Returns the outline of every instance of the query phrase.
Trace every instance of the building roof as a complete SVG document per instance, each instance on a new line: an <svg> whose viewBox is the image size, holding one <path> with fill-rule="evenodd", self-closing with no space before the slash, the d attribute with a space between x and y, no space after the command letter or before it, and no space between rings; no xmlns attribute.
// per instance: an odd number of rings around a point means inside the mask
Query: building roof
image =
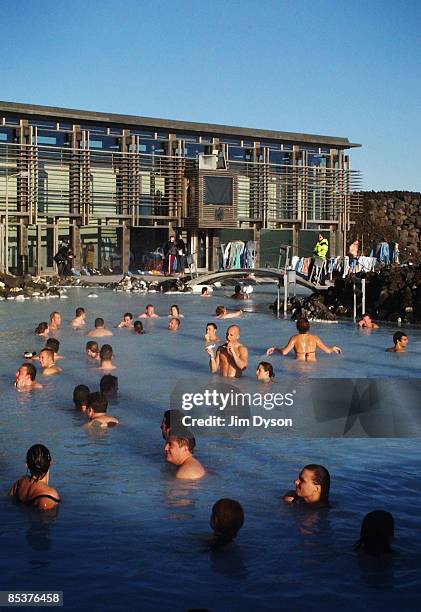
<svg viewBox="0 0 421 612"><path fill-rule="evenodd" d="M275 140L297 143L306 143L330 145L340 148L360 147L360 144L349 142L348 138L260 129L205 123L193 122L109 113L97 112L49 106L26 104L14 102L0 101L0 112L17 113L21 115L52 118L58 121L65 119L77 122L94 122L112 126L117 125L128 128L136 126L191 132L248 138L252 138L256 141Z"/></svg>

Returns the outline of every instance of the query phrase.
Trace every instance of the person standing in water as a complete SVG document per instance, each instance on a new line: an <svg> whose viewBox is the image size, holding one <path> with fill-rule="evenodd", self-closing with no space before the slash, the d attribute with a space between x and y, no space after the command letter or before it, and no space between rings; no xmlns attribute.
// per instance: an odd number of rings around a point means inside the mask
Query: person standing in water
<svg viewBox="0 0 421 612"><path fill-rule="evenodd" d="M329 354L333 353L340 354L342 351L340 347L335 346L329 347L322 342L318 336L309 334L310 324L306 318L299 318L296 325L299 333L291 337L286 346L282 348L271 347L266 350L266 355L270 355L276 352L280 353L282 355L287 355L293 348L295 352L295 359L303 361L316 361L316 349L318 348L324 352Z"/></svg>

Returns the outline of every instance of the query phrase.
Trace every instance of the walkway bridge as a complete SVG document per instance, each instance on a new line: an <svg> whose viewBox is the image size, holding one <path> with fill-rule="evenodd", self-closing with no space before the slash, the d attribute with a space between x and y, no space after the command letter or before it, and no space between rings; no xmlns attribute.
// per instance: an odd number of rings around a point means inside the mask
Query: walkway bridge
<svg viewBox="0 0 421 612"><path fill-rule="evenodd" d="M198 285L206 285L232 278L234 279L251 280L250 276L251 274L257 279L266 279L269 283L271 279L279 285L284 286L285 268L256 268L254 269L229 269L218 271L204 273L186 282L187 286L192 287ZM310 281L296 272L295 283L313 291L320 290L326 290L329 285L321 285Z"/></svg>

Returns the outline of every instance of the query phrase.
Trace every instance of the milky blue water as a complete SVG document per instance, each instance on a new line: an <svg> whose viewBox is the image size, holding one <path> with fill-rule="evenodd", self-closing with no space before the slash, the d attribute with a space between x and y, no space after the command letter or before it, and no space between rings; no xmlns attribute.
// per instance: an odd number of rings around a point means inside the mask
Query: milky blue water
<svg viewBox="0 0 421 612"><path fill-rule="evenodd" d="M0 368L1 412L0 479L4 493L0 498L0 590L64 590L65 609L118 610L186 610L194 607L211 610L350 609L376 610L419 609L420 578L420 512L421 503L419 439L286 437L282 435L198 436L196 455L210 473L195 483L176 481L172 467L165 464L159 423L178 379L210 379L202 334L218 302L236 308L226 297L231 291L222 289L211 299L185 295L128 295L97 289L98 299L88 299L89 290L77 289L68 292L69 299L0 303L0 339L3 357ZM322 355L312 367L278 355L272 358L279 386L291 379L299 385L310 378L353 377L417 378L421 369L421 331L410 331L408 355L386 354L394 329L386 327L368 335L348 323L312 326L327 343L341 345L343 356ZM177 302L185 315L180 331L173 335L166 330L168 318L146 322L147 333L139 337L126 330L117 330L109 341L114 349L120 388L118 400L108 411L120 419L121 426L94 435L83 428L85 420L72 406L72 390L80 382L97 391L102 372L84 358L85 336L67 326L76 306L86 307L89 328L96 316L103 316L108 326L116 325L125 311L140 313L148 302L154 302L157 312L167 315L170 304ZM58 489L63 500L54 520L13 504L6 496L9 486L25 472L25 450L38 441L48 446L53 457L50 483ZM43 380L43 390L18 394L12 384L24 350L40 350L44 341L32 335L35 326L57 308L65 319L60 333L63 374ZM275 299L273 288L257 292L245 308L258 311L242 315L241 338L250 351L250 364L241 387L255 389L255 367L269 345L283 345L294 331L293 322L273 319L266 306ZM332 509L321 513L284 505L280 499L306 463L323 463L332 475ZM352 551L364 514L379 507L394 513L396 524L395 549L399 552L386 562L366 560ZM222 496L240 500L245 510L245 523L233 545L217 553L206 552L201 538L210 533L209 520L212 504ZM222 339L229 322L219 321Z"/></svg>

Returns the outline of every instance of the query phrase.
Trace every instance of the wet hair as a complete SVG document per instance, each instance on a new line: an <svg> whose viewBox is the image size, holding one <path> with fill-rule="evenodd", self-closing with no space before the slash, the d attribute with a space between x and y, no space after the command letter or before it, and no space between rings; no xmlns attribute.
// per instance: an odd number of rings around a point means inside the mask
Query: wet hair
<svg viewBox="0 0 421 612"><path fill-rule="evenodd" d="M101 378L100 383L100 392L103 394L111 394L116 392L118 387L118 378L110 374L106 374Z"/></svg>
<svg viewBox="0 0 421 612"><path fill-rule="evenodd" d="M369 317L371 320L372 316L369 312L366 312L362 314L362 318L367 317Z"/></svg>
<svg viewBox="0 0 421 612"><path fill-rule="evenodd" d="M139 334L143 333L143 325L141 321L135 321L133 326L134 328L135 333Z"/></svg>
<svg viewBox="0 0 421 612"><path fill-rule="evenodd" d="M192 432L188 428L182 426L174 427L170 434L170 437L175 439L180 447L187 447L192 454L196 444L195 438Z"/></svg>
<svg viewBox="0 0 421 612"><path fill-rule="evenodd" d="M55 315L59 315L61 314L57 311L53 311L50 315L50 323L52 322L55 316Z"/></svg>
<svg viewBox="0 0 421 612"><path fill-rule="evenodd" d="M218 316L224 313L225 309L226 308L222 305L218 305L220 306L217 306L216 311L216 315Z"/></svg>
<svg viewBox="0 0 421 612"><path fill-rule="evenodd" d="M25 363L20 367L25 367L26 369L27 374L29 375L31 380L33 381L35 380L37 371L35 366L31 363Z"/></svg>
<svg viewBox="0 0 421 612"><path fill-rule="evenodd" d="M215 323L211 322L210 322L206 324L206 329L209 326L211 326L215 328L215 332L218 328L217 325Z"/></svg>
<svg viewBox="0 0 421 612"><path fill-rule="evenodd" d="M54 361L54 353L53 349L46 347L42 349L39 354L40 356L43 353L48 353L51 359Z"/></svg>
<svg viewBox="0 0 421 612"><path fill-rule="evenodd" d="M154 308L153 304L147 304L145 308L145 312L148 308Z"/></svg>
<svg viewBox="0 0 421 612"><path fill-rule="evenodd" d="M43 322L39 323L35 330L35 334L39 335L43 334L47 329L48 331L49 326L47 322Z"/></svg>
<svg viewBox="0 0 421 612"><path fill-rule="evenodd" d="M47 473L51 464L51 456L49 451L43 444L35 444L28 449L26 456L26 463L31 476L37 481L43 478Z"/></svg>
<svg viewBox="0 0 421 612"><path fill-rule="evenodd" d="M85 309L82 307L78 307L77 309L76 307L75 315L76 317L80 317L81 315L85 313Z"/></svg>
<svg viewBox="0 0 421 612"><path fill-rule="evenodd" d="M264 371L269 373L270 380L271 378L272 380L275 376L275 375L272 364L268 362L264 361L263 361L258 364L258 367L261 366L263 367Z"/></svg>
<svg viewBox="0 0 421 612"><path fill-rule="evenodd" d="M95 328L102 327L105 325L104 319L100 317L99 317L95 319L94 324Z"/></svg>
<svg viewBox="0 0 421 612"><path fill-rule="evenodd" d="M181 323L180 319L176 317L172 317L170 320L170 324L172 321L176 321L177 323L177 330L179 326L180 328Z"/></svg>
<svg viewBox="0 0 421 612"><path fill-rule="evenodd" d="M231 541L237 534L244 522L244 512L242 506L238 501L227 498L222 498L215 503L212 509L211 519L210 522L216 536L227 542Z"/></svg>
<svg viewBox="0 0 421 612"><path fill-rule="evenodd" d="M179 429L183 427L182 422L183 414L180 410L176 409L170 409L165 411L162 419L167 429L174 428Z"/></svg>
<svg viewBox="0 0 421 612"><path fill-rule="evenodd" d="M108 407L108 401L104 394L99 392L94 392L89 395L88 402L88 408L91 408L95 413L106 412Z"/></svg>
<svg viewBox="0 0 421 612"><path fill-rule="evenodd" d="M88 341L86 344L85 350L88 351L94 352L98 354L99 354L99 346L97 342L95 341Z"/></svg>
<svg viewBox="0 0 421 612"><path fill-rule="evenodd" d="M237 284L234 289L235 293L240 293L241 291L241 285Z"/></svg>
<svg viewBox="0 0 421 612"><path fill-rule="evenodd" d="M393 336L393 341L395 345L402 340L403 337L407 337L407 334L404 333L400 331L397 331Z"/></svg>
<svg viewBox="0 0 421 612"><path fill-rule="evenodd" d="M297 329L300 334L303 334L308 332L310 328L310 324L307 318L303 317L298 319L296 325Z"/></svg>
<svg viewBox="0 0 421 612"><path fill-rule="evenodd" d="M101 347L100 352L100 357L101 361L106 360L111 360L113 356L113 350L110 344L105 344Z"/></svg>
<svg viewBox="0 0 421 612"><path fill-rule="evenodd" d="M330 488L330 475L328 471L324 466L317 464L309 464L304 466L303 470L308 470L314 473L313 474L312 480L314 484L321 486L320 497L320 502L328 504L328 500Z"/></svg>
<svg viewBox="0 0 421 612"><path fill-rule="evenodd" d="M177 311L178 316L180 313L180 309L178 305L174 304L172 305L171 305L170 309L170 313L172 309L175 308Z"/></svg>
<svg viewBox="0 0 421 612"><path fill-rule="evenodd" d="M370 555L378 556L392 551L390 544L394 534L394 519L391 513L383 510L375 510L367 514L364 518L362 522L359 540L354 545L354 550L361 550Z"/></svg>
<svg viewBox="0 0 421 612"><path fill-rule="evenodd" d="M127 317L129 317L131 321L133 318L133 314L129 312L126 312L125 314L124 312L123 319Z"/></svg>
<svg viewBox="0 0 421 612"><path fill-rule="evenodd" d="M208 292L208 287L206 286L204 287L202 287L201 294L203 295Z"/></svg>
<svg viewBox="0 0 421 612"><path fill-rule="evenodd" d="M54 353L58 353L60 345L60 341L55 338L50 338L46 340L45 348L51 349Z"/></svg>
<svg viewBox="0 0 421 612"><path fill-rule="evenodd" d="M81 409L83 405L87 405L89 400L90 392L89 388L85 385L81 384L75 387L73 391L73 401L76 408Z"/></svg>

